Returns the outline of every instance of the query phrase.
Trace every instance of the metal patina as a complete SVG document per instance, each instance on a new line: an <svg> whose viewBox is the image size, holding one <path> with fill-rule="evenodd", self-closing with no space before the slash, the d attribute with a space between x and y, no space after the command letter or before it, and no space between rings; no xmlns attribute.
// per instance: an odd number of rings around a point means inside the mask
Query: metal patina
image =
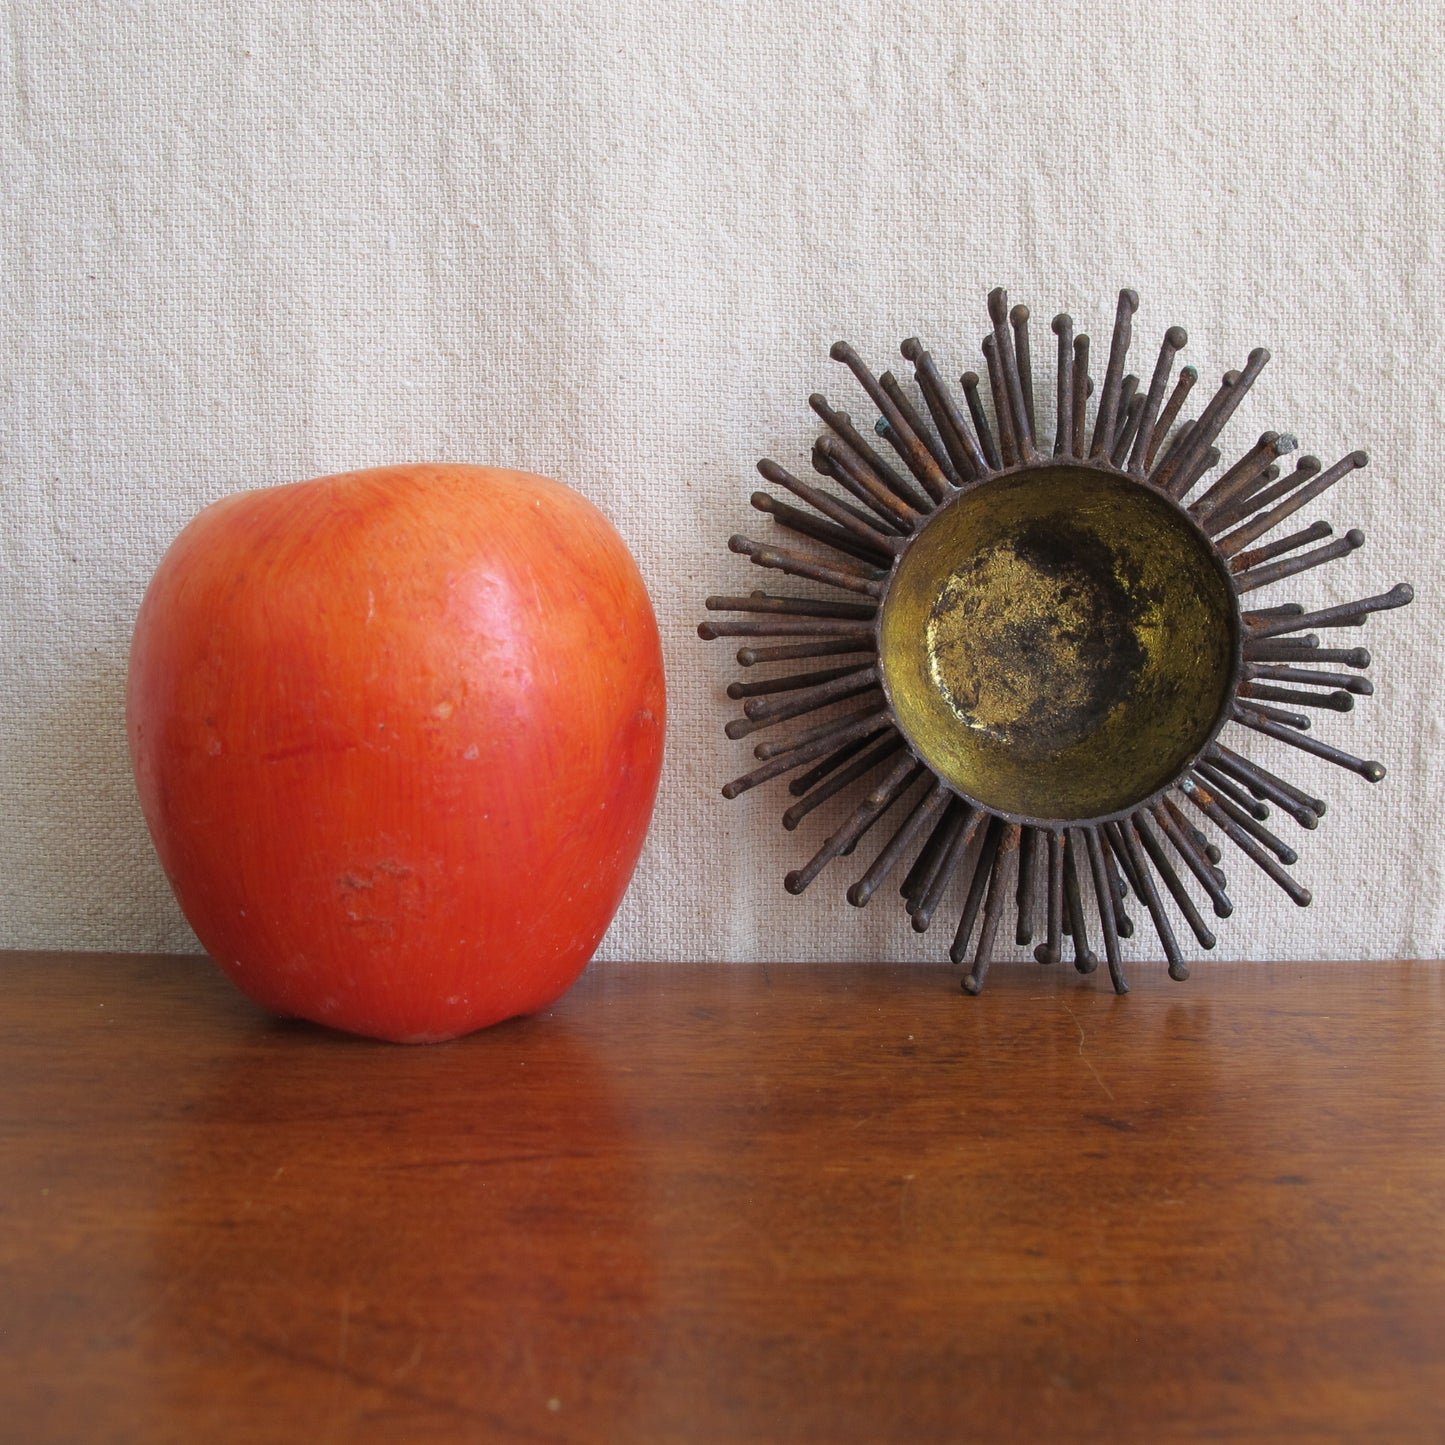
<svg viewBox="0 0 1445 1445"><path fill-rule="evenodd" d="M960 796L1006 818L1037 824L1120 816L1169 783L1206 746L1227 716L1239 661L1237 612L1227 574L1199 529L1155 492L1125 476L1079 464L1047 462L1005 473L959 493L935 513L899 557L878 621L882 681L901 729L921 759Z"/></svg>
<svg viewBox="0 0 1445 1445"><path fill-rule="evenodd" d="M734 740L765 732L752 748L758 764L722 788L728 798L789 774L785 828L846 796L821 846L783 881L798 894L895 810L892 831L845 896L860 907L910 858L899 889L916 932L926 931L950 894L961 909L949 954L970 994L982 989L1007 912L1040 963L1059 963L1067 936L1079 971L1096 968L1095 925L1115 989L1127 991L1120 941L1136 931L1125 902L1132 896L1149 916L1172 977L1188 977L1175 914L1206 950L1216 945L1192 888L1220 919L1231 914L1220 839L1304 906L1311 896L1289 871L1297 852L1268 826L1271 806L1305 830L1317 827L1326 803L1238 751L1258 733L1378 782L1385 768L1313 738L1305 708L1344 713L1373 691L1368 679L1318 667L1368 668L1365 648L1322 648L1317 630L1351 626L1413 600L1409 585L1309 613L1297 602L1245 606L1250 594L1354 553L1365 537L1319 520L1275 540L1262 539L1368 460L1354 451L1327 468L1309 455L1281 475L1296 438L1269 430L1222 472L1218 438L1269 357L1256 348L1192 419L1178 420L1198 376L1188 365L1170 382L1186 333L1169 326L1148 379L1126 372L1137 296L1121 291L1091 430L1090 342L1059 314L1051 447L1038 426L1027 306L1009 306L1001 288L988 296L990 331L983 342L991 416L977 372L961 375L962 403L916 337L899 348L914 369L918 403L890 371L877 377L847 343L831 348L868 394L886 454L820 395L809 402L828 430L813 447L812 467L834 489L805 481L768 459L760 474L803 506L757 491L751 501L803 547L732 537L729 548L759 566L823 587L828 595L709 597L702 638L746 638L737 663L785 670L728 686L744 711L724 729ZM822 657L828 666L790 673L793 663Z"/></svg>

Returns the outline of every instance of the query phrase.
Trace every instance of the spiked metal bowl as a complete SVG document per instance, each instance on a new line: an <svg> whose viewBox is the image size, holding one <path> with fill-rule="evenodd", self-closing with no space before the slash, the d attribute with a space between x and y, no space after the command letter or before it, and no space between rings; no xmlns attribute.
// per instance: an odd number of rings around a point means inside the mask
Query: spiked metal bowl
<svg viewBox="0 0 1445 1445"><path fill-rule="evenodd" d="M1122 291L1092 432L1088 424L1089 342L1064 314L1053 319L1058 350L1052 447L1038 440L1027 310L996 290L987 299L992 332L983 340L993 420L973 372L962 376L962 405L916 338L903 342L931 426L890 372L876 378L846 342L832 347L881 414L874 429L894 455L884 456L819 395L810 403L829 429L814 446L813 465L842 495L762 460L758 470L810 510L755 492L752 504L804 543L777 547L734 535L729 547L761 566L821 585L830 595L709 597L700 636L749 638L736 657L745 668L787 663L781 675L728 687L745 712L725 728L735 740L817 712L821 720L754 747L760 765L723 787L728 798L791 772L785 828L851 788L857 803L785 887L798 894L896 807L900 821L846 897L859 907L910 857L901 890L915 931L926 931L952 886L963 896L951 959L972 964L962 986L977 994L995 954L1002 916L1012 903L1020 946L1044 930L1035 958L1058 963L1067 934L1080 971L1096 968L1088 912L1095 912L1114 988L1127 992L1119 941L1134 931L1124 903L1131 891L1151 917L1173 978L1188 977L1165 895L1206 950L1216 942L1185 879L1191 877L1221 919L1232 912L1213 829L1304 906L1311 896L1287 871L1298 855L1266 825L1271 806L1312 830L1327 806L1220 739L1227 725L1270 736L1377 782L1385 769L1313 739L1303 707L1343 712L1370 690L1365 649L1322 647L1317 630L1361 625L1369 613L1409 603L1410 586L1311 613L1295 602L1245 611L1246 595L1353 552L1365 538L1319 521L1274 541L1261 540L1368 458L1356 451L1327 469L1307 455L1283 478L1278 460L1296 448L1294 437L1269 431L1216 478L1221 431L1269 357L1261 348L1230 373L1195 421L1175 422L1198 374L1186 366L1169 386L1184 330L1168 328L1147 388L1125 369L1137 296ZM838 658L821 670L790 671L799 659Z"/></svg>

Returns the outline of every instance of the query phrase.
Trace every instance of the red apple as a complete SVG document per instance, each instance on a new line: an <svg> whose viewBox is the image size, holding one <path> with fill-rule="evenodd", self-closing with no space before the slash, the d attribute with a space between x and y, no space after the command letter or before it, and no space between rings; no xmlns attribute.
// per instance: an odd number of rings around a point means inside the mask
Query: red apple
<svg viewBox="0 0 1445 1445"><path fill-rule="evenodd" d="M666 696L657 626L639 570L616 531L591 503L556 481L523 473L455 465L417 465L356 472L231 496L208 507L185 528L163 559L138 614L130 662L127 725L141 803L164 869L201 943L246 993L268 1009L382 1039L443 1040L550 1004L570 986L595 951L629 883L651 815L662 759Z"/></svg>

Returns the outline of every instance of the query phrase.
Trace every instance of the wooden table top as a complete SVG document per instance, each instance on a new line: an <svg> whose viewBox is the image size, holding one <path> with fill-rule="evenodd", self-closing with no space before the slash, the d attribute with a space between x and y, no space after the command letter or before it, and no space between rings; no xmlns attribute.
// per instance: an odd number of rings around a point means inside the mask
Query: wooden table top
<svg viewBox="0 0 1445 1445"><path fill-rule="evenodd" d="M198 959L0 954L0 1436L20 1442L663 1441L1438 1441L1445 1438L1445 974L1437 964L1200 965L1182 986L1141 967L1127 999L1069 969L999 968L981 999L964 998L947 967L599 965L552 1011L440 1047L376 1045L265 1018Z"/></svg>

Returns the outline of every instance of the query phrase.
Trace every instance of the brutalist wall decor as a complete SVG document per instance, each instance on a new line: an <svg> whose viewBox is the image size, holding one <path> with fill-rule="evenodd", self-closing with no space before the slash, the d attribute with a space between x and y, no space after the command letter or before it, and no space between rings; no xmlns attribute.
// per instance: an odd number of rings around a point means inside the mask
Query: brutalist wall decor
<svg viewBox="0 0 1445 1445"><path fill-rule="evenodd" d="M1315 829L1327 804L1248 758L1246 739L1262 733L1377 783L1386 769L1314 738L1305 708L1344 713L1371 691L1364 648L1322 645L1321 634L1412 601L1410 585L1317 611L1294 601L1256 606L1255 593L1351 553L1365 540L1357 529L1338 537L1323 519L1272 540L1282 524L1368 460L1359 450L1326 467L1309 455L1281 475L1296 438L1269 430L1218 475L1221 432L1269 358L1257 348L1190 422L1178 418L1198 374L1187 365L1169 386L1185 331L1169 327L1148 382L1126 371L1137 295L1122 291L1091 429L1090 340L1059 314L1052 441L1036 425L1029 310L996 289L989 295L985 386L969 371L957 397L917 338L903 341L928 420L892 373L876 376L846 342L832 348L876 407L878 447L819 394L809 400L827 429L814 446L811 465L838 490L805 481L768 459L757 464L764 478L803 506L757 491L751 503L801 541L783 545L732 536L730 550L827 594L708 597L702 638L746 638L736 660L748 670L784 663L782 674L730 685L744 712L725 727L733 740L758 734L756 766L724 787L727 798L791 774L785 828L849 789L857 804L784 886L798 894L892 813L897 822L846 898L860 907L906 862L901 891L915 931L927 931L952 884L964 899L950 952L969 994L982 989L1007 912L1040 963L1059 962L1067 935L1080 972L1098 965L1090 937L1096 926L1115 990L1128 991L1118 941L1134 931L1125 904L1130 894L1149 915L1174 979L1189 975L1170 913L1174 909L1206 950L1216 943L1200 907L1231 914L1218 838L1260 868L1299 906L1311 896L1289 871L1297 852L1267 824L1271 805L1302 828Z"/></svg>

